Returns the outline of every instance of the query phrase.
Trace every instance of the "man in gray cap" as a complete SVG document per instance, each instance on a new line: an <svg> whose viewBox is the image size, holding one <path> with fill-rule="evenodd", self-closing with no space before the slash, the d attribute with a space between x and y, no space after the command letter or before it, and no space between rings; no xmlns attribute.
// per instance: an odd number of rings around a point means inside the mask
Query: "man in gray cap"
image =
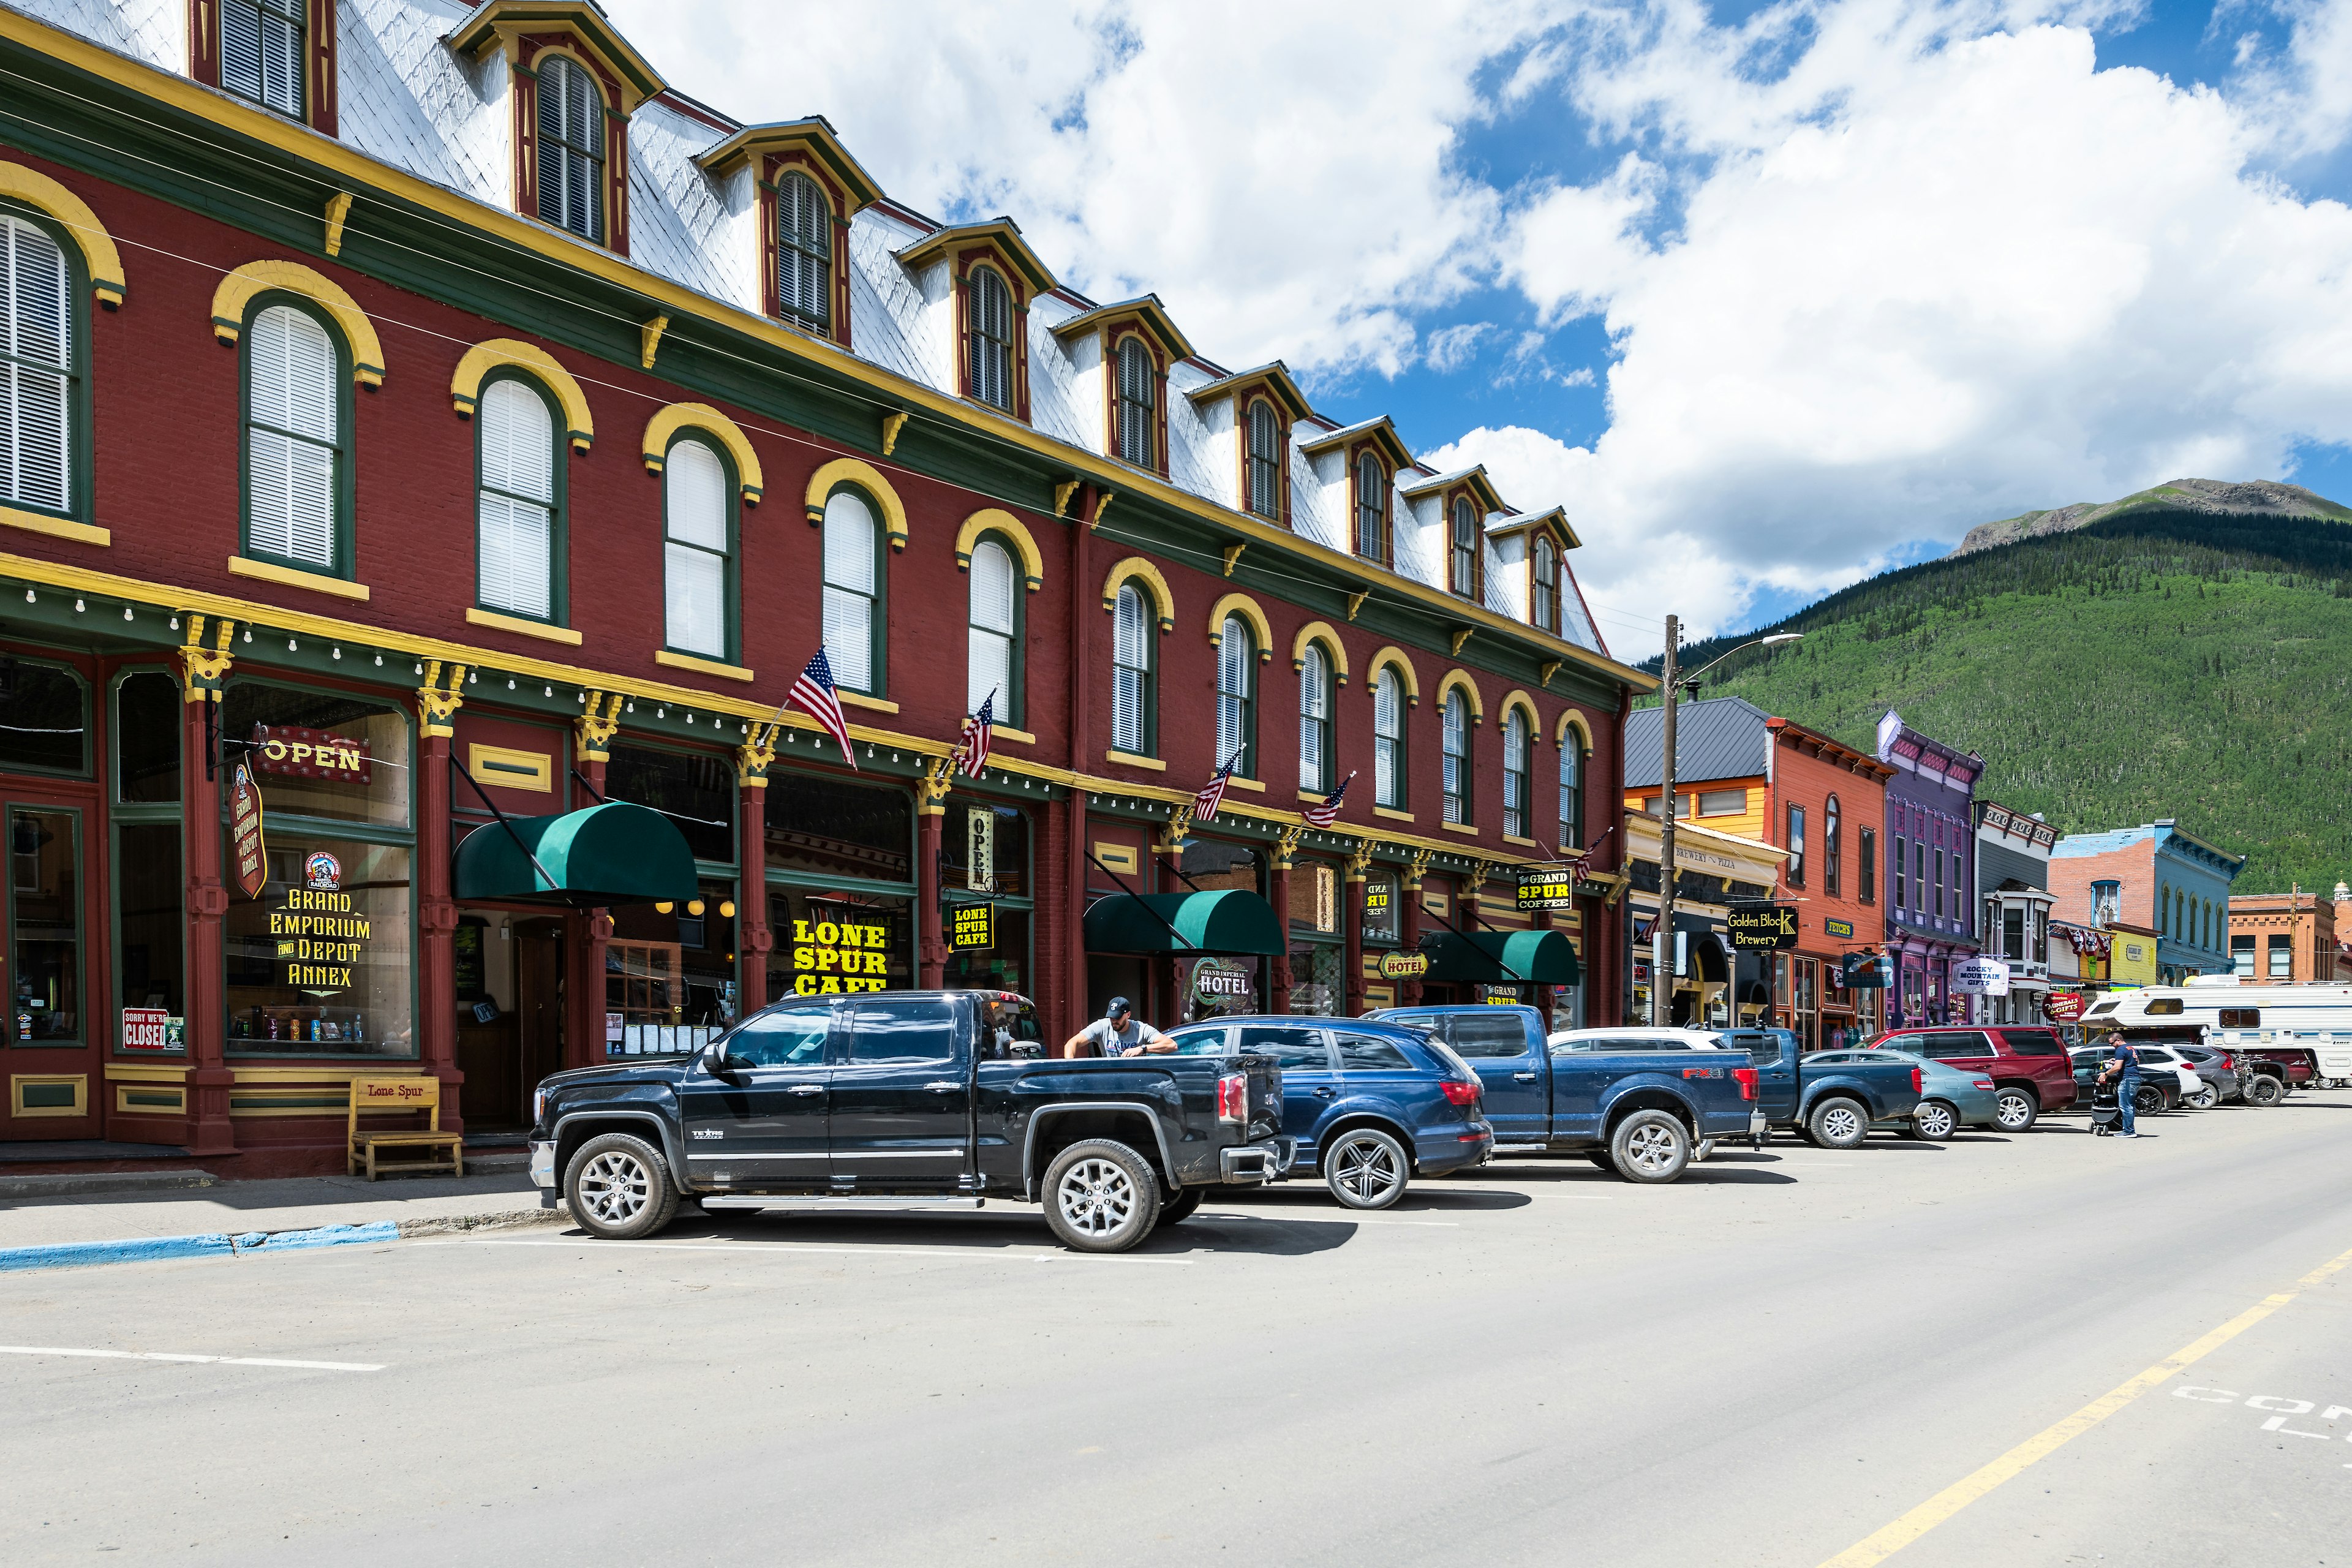
<svg viewBox="0 0 2352 1568"><path fill-rule="evenodd" d="M1169 1037L1134 1017L1129 1001L1122 995L1111 998L1103 1018L1095 1021L1066 1041L1062 1055L1066 1058L1087 1056L1118 1057L1173 1052L1177 1044Z"/></svg>

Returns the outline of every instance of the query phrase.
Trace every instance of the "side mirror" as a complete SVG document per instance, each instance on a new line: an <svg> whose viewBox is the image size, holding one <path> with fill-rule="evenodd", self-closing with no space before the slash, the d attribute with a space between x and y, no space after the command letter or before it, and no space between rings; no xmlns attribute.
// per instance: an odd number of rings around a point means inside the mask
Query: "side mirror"
<svg viewBox="0 0 2352 1568"><path fill-rule="evenodd" d="M706 1060L709 1070L718 1076L730 1078L751 1069L756 1065L751 1059L731 1054L722 1043L709 1048Z"/></svg>

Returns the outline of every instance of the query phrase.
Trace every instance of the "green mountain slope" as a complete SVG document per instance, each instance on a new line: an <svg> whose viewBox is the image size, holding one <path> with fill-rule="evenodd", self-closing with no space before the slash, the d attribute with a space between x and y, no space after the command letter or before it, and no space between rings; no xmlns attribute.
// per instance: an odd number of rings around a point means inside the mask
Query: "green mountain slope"
<svg viewBox="0 0 2352 1568"><path fill-rule="evenodd" d="M2062 832L2098 830L2176 816L2186 828L2250 859L2239 892L2326 889L2352 875L2352 526L2315 516L2138 508L2059 533L2031 537L1888 574L1832 595L1769 629L1803 632L1803 642L1737 656L1710 679L1705 695L1736 694L1868 752L1883 710L1895 706L1914 726L1986 758L1980 793L2020 810L2042 812ZM1752 633L1689 647L1683 667L1696 668Z"/></svg>

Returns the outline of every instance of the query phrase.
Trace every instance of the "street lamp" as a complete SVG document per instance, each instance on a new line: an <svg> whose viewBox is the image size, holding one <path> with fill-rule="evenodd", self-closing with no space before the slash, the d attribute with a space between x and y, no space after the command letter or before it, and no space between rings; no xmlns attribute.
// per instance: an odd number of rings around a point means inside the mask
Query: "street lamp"
<svg viewBox="0 0 2352 1568"><path fill-rule="evenodd" d="M1770 646L1799 640L1802 633L1770 634L1733 647L1691 674L1682 676L1676 668L1680 618L1670 614L1666 618L1661 686L1663 704L1660 889L1659 910L1653 932L1652 1025L1668 1027L1671 1020L1673 919L1675 898L1675 763L1678 688L1693 684L1723 660L1749 647Z"/></svg>

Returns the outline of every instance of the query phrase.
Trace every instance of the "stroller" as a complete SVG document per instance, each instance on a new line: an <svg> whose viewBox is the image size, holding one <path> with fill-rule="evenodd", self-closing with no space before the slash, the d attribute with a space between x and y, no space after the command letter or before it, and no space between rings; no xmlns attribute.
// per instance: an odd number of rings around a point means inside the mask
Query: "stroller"
<svg viewBox="0 0 2352 1568"><path fill-rule="evenodd" d="M2119 1096L2120 1079L2104 1077L2095 1084L2089 1112L2090 1131L2096 1136L2113 1136L2120 1131L2122 1114Z"/></svg>

